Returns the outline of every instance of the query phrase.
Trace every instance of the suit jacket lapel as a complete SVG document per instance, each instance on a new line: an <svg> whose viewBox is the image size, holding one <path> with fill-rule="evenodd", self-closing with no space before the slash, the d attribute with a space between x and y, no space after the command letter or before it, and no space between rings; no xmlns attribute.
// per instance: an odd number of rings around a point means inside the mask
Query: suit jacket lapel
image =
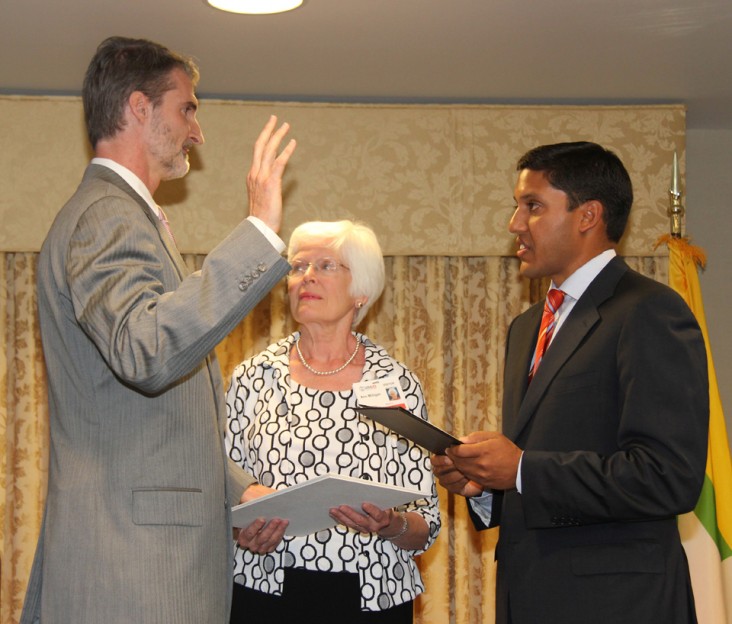
<svg viewBox="0 0 732 624"><path fill-rule="evenodd" d="M182 279L188 274L188 270L177 247L170 234L160 220L155 216L145 200L122 178L115 172L107 167L94 164L88 166L88 175L101 179L117 187L122 191L130 196L141 208L147 219L151 222L158 232L167 254L177 271L180 279Z"/></svg>
<svg viewBox="0 0 732 624"><path fill-rule="evenodd" d="M526 351L526 374L523 383L525 394L516 417L511 426L505 428L506 435L515 441L533 416L542 398L553 380L590 331L601 319L599 308L612 295L619 280L628 268L621 258L616 257L600 272L577 302L548 349L532 381L528 384L528 368L536 342L536 336L531 340L528 349L524 343L520 348ZM538 333L538 319L535 333Z"/></svg>
<svg viewBox="0 0 732 624"><path fill-rule="evenodd" d="M543 302L533 306L514 320L509 330L509 337L506 353L506 368L504 373L503 420L503 433L508 437L514 440L525 423L520 414L521 406L527 390L529 366L536 344L543 308Z"/></svg>

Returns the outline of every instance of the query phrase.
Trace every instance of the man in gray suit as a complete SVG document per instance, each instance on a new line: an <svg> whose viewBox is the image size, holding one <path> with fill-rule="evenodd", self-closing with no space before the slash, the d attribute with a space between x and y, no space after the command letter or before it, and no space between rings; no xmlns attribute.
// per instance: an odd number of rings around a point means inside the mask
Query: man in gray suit
<svg viewBox="0 0 732 624"><path fill-rule="evenodd" d="M96 154L75 194L59 213L40 252L37 271L39 312L49 383L51 448L48 492L44 519L21 621L25 623L227 623L231 582L231 544L230 503L237 503L253 479L227 463L223 449L223 382L212 350L285 274L289 266L279 253L285 247L275 233L282 219L281 179L296 143L279 146L289 128L272 117L258 138L247 182L250 214L209 254L200 271L189 274L152 196L161 181L186 175L190 148L203 142L194 90L199 74L193 62L153 42L113 37L100 44L84 79L83 98L88 135ZM265 527L251 526L252 548L268 549L268 537L278 540L283 529L275 520Z"/></svg>

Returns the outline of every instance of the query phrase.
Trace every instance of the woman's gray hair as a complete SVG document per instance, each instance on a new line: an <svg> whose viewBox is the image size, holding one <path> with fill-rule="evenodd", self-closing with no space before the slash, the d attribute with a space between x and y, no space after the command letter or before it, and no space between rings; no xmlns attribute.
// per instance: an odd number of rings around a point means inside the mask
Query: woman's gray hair
<svg viewBox="0 0 732 624"><path fill-rule="evenodd" d="M290 237L287 255L289 262L303 247L315 245L332 249L351 273L350 295L354 297L366 297L366 302L354 315L353 328L358 325L383 291L385 279L385 271L382 251L375 234L369 226L349 220L328 222L313 221L304 223L295 228Z"/></svg>

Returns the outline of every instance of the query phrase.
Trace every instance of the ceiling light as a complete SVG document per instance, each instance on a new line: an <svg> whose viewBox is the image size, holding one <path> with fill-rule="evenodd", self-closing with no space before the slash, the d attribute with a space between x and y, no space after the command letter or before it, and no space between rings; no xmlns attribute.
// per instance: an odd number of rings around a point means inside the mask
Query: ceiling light
<svg viewBox="0 0 732 624"><path fill-rule="evenodd" d="M304 0L206 0L207 3L213 7L224 11L242 14L268 14L279 13L295 9L301 5Z"/></svg>

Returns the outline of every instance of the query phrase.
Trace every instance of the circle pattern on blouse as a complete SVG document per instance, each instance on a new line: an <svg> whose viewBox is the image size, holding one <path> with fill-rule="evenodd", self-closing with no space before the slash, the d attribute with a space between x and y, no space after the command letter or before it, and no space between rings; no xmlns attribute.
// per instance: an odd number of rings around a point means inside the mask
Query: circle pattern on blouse
<svg viewBox="0 0 732 624"><path fill-rule="evenodd" d="M431 498L405 507L423 514L434 540L439 528L436 490L427 452L358 413L355 393L351 390L338 392L316 390L294 383L287 372L288 341L281 341L272 355L284 362L284 369L256 357L238 367L227 395L229 417L227 441L231 458L253 474L262 485L278 489L294 485L329 472L432 492ZM274 594L281 594L285 567L292 566L313 570L359 573L363 605L370 610L381 610L412 599L424 589L411 553L401 549L373 534L361 534L340 525L331 529L303 537L286 537L275 552L260 556L237 547L235 558L235 580L251 588ZM417 377L366 339L366 371L398 377L409 411L427 415L422 392Z"/></svg>

